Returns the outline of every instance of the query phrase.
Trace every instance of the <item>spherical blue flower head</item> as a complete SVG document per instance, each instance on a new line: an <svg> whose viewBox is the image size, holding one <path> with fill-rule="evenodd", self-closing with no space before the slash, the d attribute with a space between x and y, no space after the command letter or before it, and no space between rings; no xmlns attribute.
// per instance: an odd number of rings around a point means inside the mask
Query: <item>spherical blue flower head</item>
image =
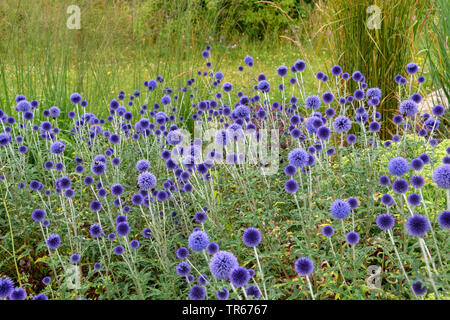
<svg viewBox="0 0 450 320"><path fill-rule="evenodd" d="M151 229L147 227L148 228L144 228L144 230L142 232L143 237L146 239L150 239L152 236Z"/></svg>
<svg viewBox="0 0 450 320"><path fill-rule="evenodd" d="M58 249L61 244L61 240L59 235L55 234L50 234L52 235L49 235L46 241L46 243L49 249L53 250Z"/></svg>
<svg viewBox="0 0 450 320"><path fill-rule="evenodd" d="M412 177L411 176L410 182L413 187L417 189L419 189L423 187L425 183L425 179L420 175L416 175Z"/></svg>
<svg viewBox="0 0 450 320"><path fill-rule="evenodd" d="M116 229L116 233L120 236L125 236L129 234L130 230L129 226L127 222L121 222L117 224Z"/></svg>
<svg viewBox="0 0 450 320"><path fill-rule="evenodd" d="M395 204L395 202L393 198L390 194L383 194L381 198L381 202L385 205L389 207Z"/></svg>
<svg viewBox="0 0 450 320"><path fill-rule="evenodd" d="M138 172L143 172L147 171L150 167L150 163L146 160L144 159L140 159L142 160L138 160L136 164L136 170L140 171Z"/></svg>
<svg viewBox="0 0 450 320"><path fill-rule="evenodd" d="M229 296L229 292L227 288L223 287L225 288L222 288L222 290L218 289L216 293L216 295L219 301L220 300L227 300Z"/></svg>
<svg viewBox="0 0 450 320"><path fill-rule="evenodd" d="M75 92L76 93L72 93L70 97L70 101L74 104L77 104L81 102L82 98L80 94Z"/></svg>
<svg viewBox="0 0 450 320"><path fill-rule="evenodd" d="M0 133L0 145L5 146L9 144L11 142L12 138L10 134L6 133Z"/></svg>
<svg viewBox="0 0 450 320"><path fill-rule="evenodd" d="M189 298L192 300L203 300L206 296L206 290L202 286L196 285L189 290Z"/></svg>
<svg viewBox="0 0 450 320"><path fill-rule="evenodd" d="M425 285L424 287L423 285L420 281L416 281L416 282L412 284L412 290L416 296L421 296L427 293L428 289Z"/></svg>
<svg viewBox="0 0 450 320"><path fill-rule="evenodd" d="M212 275L218 279L223 280L228 279L231 270L238 266L238 261L236 257L232 253L225 251L218 251L211 259L209 265L210 270Z"/></svg>
<svg viewBox="0 0 450 320"><path fill-rule="evenodd" d="M14 283L11 279L3 277L0 277L0 299L3 299L9 296L13 290L14 288Z"/></svg>
<svg viewBox="0 0 450 320"><path fill-rule="evenodd" d="M57 141L53 143L52 144L50 147L50 151L55 154L59 154L65 151L65 146L64 142L58 141Z"/></svg>
<svg viewBox="0 0 450 320"><path fill-rule="evenodd" d="M42 293L36 295L31 299L34 300L48 300L48 296L46 294Z"/></svg>
<svg viewBox="0 0 450 320"><path fill-rule="evenodd" d="M315 95L310 95L312 96L308 96L305 101L305 105L307 108L315 110L319 108L321 103L321 100L319 96Z"/></svg>
<svg viewBox="0 0 450 320"><path fill-rule="evenodd" d="M330 92L325 92L322 96L323 101L327 104L331 103L334 99L334 95Z"/></svg>
<svg viewBox="0 0 450 320"><path fill-rule="evenodd" d="M427 233L430 228L430 224L428 220L425 216L419 214L415 214L407 219L406 224L406 228L409 234L416 237L422 237Z"/></svg>
<svg viewBox="0 0 450 320"><path fill-rule="evenodd" d="M450 189L450 165L448 164L443 164L435 169L433 172L433 180L436 185L440 188L445 189Z"/></svg>
<svg viewBox="0 0 450 320"><path fill-rule="evenodd" d="M380 89L378 88L369 88L366 92L366 96L368 99L371 98L376 98L380 99L382 95L382 93Z"/></svg>
<svg viewBox="0 0 450 320"><path fill-rule="evenodd" d="M425 153L422 154L418 157L423 161L425 165L429 163L430 163L430 159L429 155L428 155Z"/></svg>
<svg viewBox="0 0 450 320"><path fill-rule="evenodd" d="M417 171L421 170L424 166L424 162L419 158L418 158L411 160L411 167L412 169Z"/></svg>
<svg viewBox="0 0 450 320"><path fill-rule="evenodd" d="M331 73L335 76L339 76L342 72L342 67L338 65L334 65L331 69Z"/></svg>
<svg viewBox="0 0 450 320"><path fill-rule="evenodd" d="M177 249L176 254L177 258L180 259L186 259L189 255L189 250L185 247L181 247Z"/></svg>
<svg viewBox="0 0 450 320"><path fill-rule="evenodd" d="M90 207L90 210L94 211L98 211L102 209L102 205L100 201L97 200L93 200L90 204L89 209Z"/></svg>
<svg viewBox="0 0 450 320"><path fill-rule="evenodd" d="M188 242L189 246L193 251L197 251L198 252L204 250L207 246L209 242L209 236L204 231L200 230L201 231L194 231L189 237Z"/></svg>
<svg viewBox="0 0 450 320"><path fill-rule="evenodd" d="M422 200L420 195L416 193L411 193L407 198L408 203L412 206L416 206L420 205L421 201Z"/></svg>
<svg viewBox="0 0 450 320"><path fill-rule="evenodd" d="M244 63L248 65L250 67L254 66L253 65L253 58L250 56L246 56L244 59Z"/></svg>
<svg viewBox="0 0 450 320"><path fill-rule="evenodd" d="M229 275L229 279L231 283L234 287L238 288L242 287L246 285L250 279L250 275L247 269L239 266L232 269Z"/></svg>
<svg viewBox="0 0 450 320"><path fill-rule="evenodd" d="M245 230L242 237L244 244L249 247L254 247L258 246L261 241L261 233L255 228L251 227L246 229Z"/></svg>
<svg viewBox="0 0 450 320"><path fill-rule="evenodd" d="M300 257L295 263L295 267L294 267L297 274L298 274L301 276L306 276L310 275L313 271L314 269L314 265L312 261L308 258L304 257Z"/></svg>
<svg viewBox="0 0 450 320"><path fill-rule="evenodd" d="M18 102L15 109L18 112L26 112L31 110L32 108L30 103L29 102L25 100L22 100Z"/></svg>
<svg viewBox="0 0 450 320"><path fill-rule="evenodd" d="M166 139L167 143L171 145L177 145L182 142L183 138L182 133L180 130L172 130L167 134Z"/></svg>
<svg viewBox="0 0 450 320"><path fill-rule="evenodd" d="M369 124L369 130L372 132L378 132L380 130L381 126L378 122L374 121Z"/></svg>
<svg viewBox="0 0 450 320"><path fill-rule="evenodd" d="M108 239L108 240L112 241L116 239L116 237L115 233L110 233L110 235L109 233L107 237Z"/></svg>
<svg viewBox="0 0 450 320"><path fill-rule="evenodd" d="M288 68L286 66L282 65L280 65L277 69L277 71L278 75L282 77L286 76L288 72Z"/></svg>
<svg viewBox="0 0 450 320"><path fill-rule="evenodd" d="M246 288L246 295L249 297L253 297L253 299L259 299L261 295L261 291L259 289L256 285L251 285Z"/></svg>
<svg viewBox="0 0 450 320"><path fill-rule="evenodd" d="M95 174L96 175L100 175L104 173L106 169L106 164L100 161L94 161L91 166L91 172Z"/></svg>
<svg viewBox="0 0 450 320"><path fill-rule="evenodd" d="M51 117L55 118L59 117L61 112L59 108L57 106L53 106L49 108L49 113Z"/></svg>
<svg viewBox="0 0 450 320"><path fill-rule="evenodd" d="M294 176L297 172L297 168L295 166L291 165L287 165L284 170L284 173L288 176Z"/></svg>
<svg viewBox="0 0 450 320"><path fill-rule="evenodd" d="M308 158L308 154L304 149L300 148L296 148L289 152L288 157L289 163L294 166L297 167L302 167L307 164Z"/></svg>
<svg viewBox="0 0 450 320"><path fill-rule="evenodd" d="M203 274L198 277L198 281L199 285L205 286L205 284L206 286L209 280L209 277L207 275Z"/></svg>
<svg viewBox="0 0 450 320"><path fill-rule="evenodd" d="M346 234L346 240L350 245L354 245L358 243L360 239L360 238L357 232L352 231Z"/></svg>
<svg viewBox="0 0 450 320"><path fill-rule="evenodd" d="M351 211L350 205L345 201L338 199L332 203L330 207L330 211L333 216L338 219L343 219L349 215Z"/></svg>
<svg viewBox="0 0 450 320"><path fill-rule="evenodd" d="M102 265L100 265L102 264L98 262L94 264L94 270L98 270L97 271L101 270Z"/></svg>
<svg viewBox="0 0 450 320"><path fill-rule="evenodd" d="M399 107L399 112L402 114L406 114L406 116L411 117L415 115L418 111L418 106L414 101L410 100L406 100L402 102Z"/></svg>
<svg viewBox="0 0 450 320"><path fill-rule="evenodd" d="M263 80L259 82L257 86L258 90L263 91L261 92L266 92L266 93L270 91L270 85L268 81L264 80Z"/></svg>
<svg viewBox="0 0 450 320"><path fill-rule="evenodd" d="M103 230L99 224L92 224L90 228L90 235L95 238L101 237L104 236Z"/></svg>
<svg viewBox="0 0 450 320"><path fill-rule="evenodd" d="M306 68L306 64L305 61L301 60L297 60L294 64L295 69L297 72L301 72Z"/></svg>
<svg viewBox="0 0 450 320"><path fill-rule="evenodd" d="M22 288L16 288L14 289L13 289L9 296L9 299L12 300L25 300L27 296L26 291Z"/></svg>
<svg viewBox="0 0 450 320"><path fill-rule="evenodd" d="M298 185L297 181L293 179L288 179L285 184L285 188L286 192L291 193L296 193L298 189Z"/></svg>
<svg viewBox="0 0 450 320"><path fill-rule="evenodd" d="M81 258L79 254L77 253L75 253L71 255L70 258L70 262L74 264L75 264L79 263Z"/></svg>
<svg viewBox="0 0 450 320"><path fill-rule="evenodd" d="M348 134L346 138L346 140L349 145L354 145L352 144L356 143L357 138L356 135L352 134Z"/></svg>
<svg viewBox="0 0 450 320"><path fill-rule="evenodd" d="M437 105L433 107L432 111L433 115L436 115L434 116L439 117L445 114L445 107L444 107L441 105Z"/></svg>
<svg viewBox="0 0 450 320"><path fill-rule="evenodd" d="M412 74L413 74L417 73L419 67L418 66L416 63L412 63L412 62L407 64L406 69L407 73Z"/></svg>
<svg viewBox="0 0 450 320"><path fill-rule="evenodd" d="M322 231L322 234L326 237L331 237L334 233L334 228L331 226L329 225L327 225L323 227L321 233Z"/></svg>
<svg viewBox="0 0 450 320"><path fill-rule="evenodd" d="M202 57L206 59L209 58L210 54L211 53L207 50L203 50L205 51L202 51Z"/></svg>
<svg viewBox="0 0 450 320"><path fill-rule="evenodd" d="M114 254L119 255L123 255L121 254L125 251L124 250L123 246L119 245L117 246L113 249Z"/></svg>
<svg viewBox="0 0 450 320"><path fill-rule="evenodd" d="M124 191L124 189L122 185L120 184L115 184L111 186L111 193L116 196L121 196Z"/></svg>
<svg viewBox="0 0 450 320"><path fill-rule="evenodd" d="M442 228L449 229L450 227L450 211L443 211L438 217L438 222Z"/></svg>
<svg viewBox="0 0 450 320"><path fill-rule="evenodd" d="M180 262L176 267L176 271L179 276L187 276L190 272L191 269L189 264L185 262Z"/></svg>
<svg viewBox="0 0 450 320"><path fill-rule="evenodd" d="M409 171L409 165L406 159L405 159L401 157L395 157L390 160L388 164L388 169L392 175L401 176L403 175Z"/></svg>
<svg viewBox="0 0 450 320"><path fill-rule="evenodd" d="M344 116L340 116L336 117L333 123L334 130L339 133L341 133L349 131L351 129L352 123L350 119L348 117Z"/></svg>
<svg viewBox="0 0 450 320"><path fill-rule="evenodd" d="M196 213L194 218L197 223L203 223L207 218L207 214L205 212L201 211L200 211Z"/></svg>
<svg viewBox="0 0 450 320"><path fill-rule="evenodd" d="M36 222L40 222L45 218L46 214L45 210L41 209L35 209L32 213L31 215L33 220Z"/></svg>
<svg viewBox="0 0 450 320"><path fill-rule="evenodd" d="M42 279L42 283L45 285L47 285L51 283L51 278L47 276Z"/></svg>
<svg viewBox="0 0 450 320"><path fill-rule="evenodd" d="M152 173L146 172L142 172L138 177L138 185L140 189L145 190L149 190L153 188L156 184L156 178Z"/></svg>
<svg viewBox="0 0 450 320"><path fill-rule="evenodd" d="M213 255L219 251L219 246L218 244L214 242L210 242L207 247L206 249L209 254L212 255Z"/></svg>
<svg viewBox="0 0 450 320"><path fill-rule="evenodd" d="M394 217L388 214L382 214L377 217L376 221L377 227L384 231L387 230L388 230L393 228L395 224L395 220Z"/></svg>
<svg viewBox="0 0 450 320"><path fill-rule="evenodd" d="M392 185L393 190L395 193L402 194L406 193L409 189L409 185L407 181L403 179L398 179L394 181Z"/></svg>
<svg viewBox="0 0 450 320"><path fill-rule="evenodd" d="M356 209L359 205L359 203L357 199L353 197L349 197L351 198L347 199L347 203L348 203L351 209L352 210Z"/></svg>
<svg viewBox="0 0 450 320"><path fill-rule="evenodd" d="M321 140L325 140L329 139L329 138L331 134L331 130L326 126L322 126L318 128L316 132L317 137Z"/></svg>

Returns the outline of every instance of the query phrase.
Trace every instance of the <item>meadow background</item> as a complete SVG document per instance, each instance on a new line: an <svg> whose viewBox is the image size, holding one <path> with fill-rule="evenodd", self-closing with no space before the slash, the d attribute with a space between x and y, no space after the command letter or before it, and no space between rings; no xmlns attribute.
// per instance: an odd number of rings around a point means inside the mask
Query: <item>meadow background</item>
<svg viewBox="0 0 450 320"><path fill-rule="evenodd" d="M361 70L367 77L369 87L379 87L384 93L379 109L387 121L379 137L388 139L392 136L395 127L390 120L399 107L395 95L397 87L392 80L396 74L403 73L406 64L413 61L419 65L419 74L427 78L421 89L425 95L441 88L448 100L449 77L448 41L450 8L447 0L322 1L286 0L275 1L235 0L186 0L168 1L160 0L115 0L1 0L0 5L0 106L8 114L12 113L16 104L14 98L18 93L37 100L44 106L58 106L64 115L73 108L68 97L76 91L89 103L89 111L100 117L108 115L110 101L122 90L128 93L141 88L144 81L163 75L167 86L183 86L206 62L200 55L206 45L212 45L214 69L222 71L238 87L248 84L237 68L248 54L255 59L254 76L263 71L270 79L276 76L278 66L282 64L289 66L298 59L305 59L311 72L329 71L336 62L346 70ZM300 230L289 214L289 210L296 210L295 202L274 196L283 192L284 178L281 172L268 179L274 195L266 198L264 186L251 178L247 184L256 186L248 203L242 203L242 193L227 174L217 179L218 193L229 195L218 200L221 210L231 210L234 215L223 221L222 235L232 232L236 224L250 225L256 221L250 217L241 217L239 212L253 211L256 203L262 203L257 212L260 217L258 227L270 231L263 237L276 239L265 249L273 253L261 256L265 261L267 278L273 285L270 297L283 299L298 298L299 290L291 265L291 247L300 246L295 235ZM400 273L394 276L387 275L385 281L397 289L393 291L371 291L364 286L365 269L349 276L359 280L351 284L353 290L328 284L327 277L338 277L337 271L316 279L316 287L322 297L359 299L366 298L399 299L412 298L397 283ZM26 274L30 289L42 288L41 279L46 270L30 245L32 236L28 237L26 223L17 217L16 225L25 227L16 236L17 259L21 274ZM341 175L351 176L346 194L373 192L358 183L367 179L378 180L371 172L369 179L364 166L342 169L337 175L331 166L320 173L329 180L316 181L321 194L312 204L335 197L332 190L327 190L327 184L339 186ZM150 294L152 298L180 298L185 289L177 286L177 276L167 274L149 281L156 286ZM358 253L357 261L366 265L376 261L390 265L395 258L388 259L376 239L369 238L369 247ZM74 4L81 8L81 30L67 29L67 7ZM449 112L441 120L441 127L437 135L442 143L436 151L436 158L442 157L448 142ZM367 29L367 8L374 3L381 8L381 29ZM12 276L17 270L12 257L0 261L1 272ZM240 233L234 237L229 246L241 257L247 254L239 249ZM96 287L84 290L89 298L98 298L104 292ZM316 92L315 79L305 78L306 92ZM3 233L3 252L12 252L7 240L10 235ZM438 201L429 204L431 208L445 207L445 199L440 196ZM59 122L60 129L71 129L72 122ZM387 154L380 157L379 169L389 160ZM173 240L172 249L185 240L181 237ZM365 221L366 235L375 228ZM363 204L369 212L375 201ZM62 298L73 298L70 292ZM409 150L407 154L413 157L414 150ZM11 207L11 214L20 214ZM20 195L14 195L16 200L20 202ZM191 112L186 108L186 118ZM176 258L169 263L174 266Z"/></svg>

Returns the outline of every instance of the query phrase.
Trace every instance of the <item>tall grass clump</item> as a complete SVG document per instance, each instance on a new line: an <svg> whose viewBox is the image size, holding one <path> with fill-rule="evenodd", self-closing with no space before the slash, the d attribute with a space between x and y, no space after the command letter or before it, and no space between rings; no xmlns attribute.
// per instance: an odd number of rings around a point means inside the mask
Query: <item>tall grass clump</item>
<svg viewBox="0 0 450 320"><path fill-rule="evenodd" d="M338 63L346 70L353 68L362 72L365 76L370 75L369 86L377 87L382 90L384 98L380 105L379 110L387 121L383 135L383 139L392 136L394 125L392 121L392 117L396 110L398 99L397 95L398 89L396 83L392 81L396 75L404 73L404 66L412 60L414 52L414 40L427 16L429 5L428 1L414 1L404 0L394 1L384 0L378 1L360 0L352 1L339 0L326 3L328 8L323 10L327 27L332 31L331 44L331 51Z"/></svg>

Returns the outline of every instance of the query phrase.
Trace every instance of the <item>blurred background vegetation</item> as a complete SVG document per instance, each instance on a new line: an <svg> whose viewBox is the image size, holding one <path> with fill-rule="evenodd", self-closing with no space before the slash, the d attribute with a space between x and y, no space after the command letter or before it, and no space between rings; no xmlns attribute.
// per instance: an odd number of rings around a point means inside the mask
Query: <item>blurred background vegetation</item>
<svg viewBox="0 0 450 320"><path fill-rule="evenodd" d="M236 68L247 54L255 58L256 72L264 72L270 77L276 74L276 67L281 64L291 65L298 58L306 60L313 73L323 71L329 74L332 65L339 62L348 73L359 69L366 76L369 86L379 86L386 97L381 106L382 113L389 116L397 107L393 77L398 73L404 74L404 66L412 60L420 65L420 74L427 76L426 88L428 92L448 85L448 22L449 0L357 0L353 1L341 0L281 0L277 1L235 0L24 0L1 0L0 5L0 104L5 111L12 107L14 95L21 93L38 100L45 106L57 105L63 108L68 104L68 96L75 91L80 92L97 112L106 112L106 103L121 90L142 89L142 82L162 73L170 86L183 85L192 72L204 67L204 59L199 55L207 43L213 47L212 61L215 70L221 70L229 80L238 85L241 79ZM73 30L66 28L67 7L74 4L81 8L81 29ZM368 29L366 22L370 15L366 8L374 3L381 8L381 29ZM306 83L312 87L314 83L312 76Z"/></svg>

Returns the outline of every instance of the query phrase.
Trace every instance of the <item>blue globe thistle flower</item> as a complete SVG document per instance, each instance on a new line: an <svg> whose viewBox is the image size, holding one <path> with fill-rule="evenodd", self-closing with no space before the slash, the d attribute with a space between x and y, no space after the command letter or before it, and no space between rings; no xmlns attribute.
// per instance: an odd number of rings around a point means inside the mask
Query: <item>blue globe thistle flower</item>
<svg viewBox="0 0 450 320"><path fill-rule="evenodd" d="M419 67L418 66L416 63L412 63L412 62L407 64L406 69L407 73L412 74L413 74L417 73Z"/></svg>
<svg viewBox="0 0 450 320"><path fill-rule="evenodd" d="M104 236L103 230L99 224L92 224L90 228L90 235L94 238L96 238Z"/></svg>
<svg viewBox="0 0 450 320"><path fill-rule="evenodd" d="M393 198L390 194L383 194L381 198L381 202L385 205L389 207L395 204L395 202Z"/></svg>
<svg viewBox="0 0 450 320"><path fill-rule="evenodd" d="M425 184L425 179L420 175L414 175L416 176L412 176L410 180L411 185L415 188L418 189L422 188Z"/></svg>
<svg viewBox="0 0 450 320"><path fill-rule="evenodd" d="M406 228L409 234L416 237L422 237L427 233L430 228L430 224L428 220L425 216L418 214L414 214L414 215L408 218L406 222Z"/></svg>
<svg viewBox="0 0 450 320"><path fill-rule="evenodd" d="M76 93L72 93L70 97L70 101L74 104L77 104L81 102L82 98L80 94L75 92Z"/></svg>
<svg viewBox="0 0 450 320"><path fill-rule="evenodd" d="M417 296L421 296L427 293L428 289L425 285L424 287L423 285L420 281L416 281L416 282L412 284L412 289L415 295Z"/></svg>
<svg viewBox="0 0 450 320"><path fill-rule="evenodd" d="M110 235L109 233L107 237L108 239L108 240L112 241L116 239L116 234L114 233L110 233Z"/></svg>
<svg viewBox="0 0 450 320"><path fill-rule="evenodd" d="M369 124L369 129L370 131L375 133L379 131L381 127L381 125L376 121L374 121Z"/></svg>
<svg viewBox="0 0 450 320"><path fill-rule="evenodd" d="M308 159L308 155L306 151L304 149L300 148L296 148L289 152L288 157L289 163L294 166L297 167L302 167L307 164Z"/></svg>
<svg viewBox="0 0 450 320"><path fill-rule="evenodd" d="M308 96L305 101L305 106L310 109L315 110L319 108L321 103L320 97L319 97L316 95L311 95L313 96Z"/></svg>
<svg viewBox="0 0 450 320"><path fill-rule="evenodd" d="M18 112L26 112L31 110L32 109L31 105L28 101L24 100L20 100L17 104L15 110Z"/></svg>
<svg viewBox="0 0 450 320"><path fill-rule="evenodd" d="M143 238L144 237L146 239L150 239L152 236L151 229L147 227L142 231Z"/></svg>
<svg viewBox="0 0 450 320"><path fill-rule="evenodd" d="M71 255L70 258L70 262L74 264L76 264L80 262L81 258L79 254L77 253L75 253Z"/></svg>
<svg viewBox="0 0 450 320"><path fill-rule="evenodd" d="M295 267L294 267L297 274L298 274L301 276L306 276L310 275L313 271L314 270L314 266L313 261L308 258L304 257L300 257L295 263Z"/></svg>
<svg viewBox="0 0 450 320"><path fill-rule="evenodd" d="M198 212L197 211L194 217L195 221L198 223L203 223L207 218L207 214L205 212L201 211Z"/></svg>
<svg viewBox="0 0 450 320"><path fill-rule="evenodd" d="M257 86L258 90L263 91L261 92L266 92L266 93L270 91L270 85L268 81L264 80L263 80L259 82Z"/></svg>
<svg viewBox="0 0 450 320"><path fill-rule="evenodd" d="M407 181L403 179L398 179L394 181L392 185L393 190L395 193L402 194L406 193L409 189L409 185Z"/></svg>
<svg viewBox="0 0 450 320"><path fill-rule="evenodd" d="M332 203L330 207L330 211L333 216L338 219L343 219L349 215L351 211L350 205L345 201L338 199Z"/></svg>
<svg viewBox="0 0 450 320"><path fill-rule="evenodd" d="M40 222L45 218L46 214L45 210L41 209L35 209L32 213L31 215L33 220L36 222Z"/></svg>
<svg viewBox="0 0 450 320"><path fill-rule="evenodd" d="M425 165L423 161L419 158L418 158L411 160L411 168L416 171L417 171L421 170L424 166Z"/></svg>
<svg viewBox="0 0 450 320"><path fill-rule="evenodd" d="M351 209L352 210L356 209L359 205L359 203L357 199L353 197L351 197L347 199L347 203L348 203Z"/></svg>
<svg viewBox="0 0 450 320"><path fill-rule="evenodd" d="M102 265L100 264L102 263L96 262L94 265L94 270L98 271L101 270Z"/></svg>
<svg viewBox="0 0 450 320"><path fill-rule="evenodd" d="M117 224L116 229L116 233L120 236L125 236L129 234L130 230L130 228L127 222L121 222Z"/></svg>
<svg viewBox="0 0 450 320"><path fill-rule="evenodd" d="M45 285L47 285L51 283L51 278L48 276L47 276L42 279L42 283Z"/></svg>
<svg viewBox="0 0 450 320"><path fill-rule="evenodd" d="M124 189L122 185L120 184L115 184L111 186L111 193L116 196L121 196L124 191Z"/></svg>
<svg viewBox="0 0 450 320"><path fill-rule="evenodd" d="M411 193L407 198L408 203L412 206L416 206L420 205L421 201L422 200L420 195L416 193Z"/></svg>
<svg viewBox="0 0 450 320"><path fill-rule="evenodd" d="M357 139L356 135L352 134L348 134L346 138L347 143L350 145L351 145L355 144Z"/></svg>
<svg viewBox="0 0 450 320"><path fill-rule="evenodd" d="M302 72L304 69L305 71L306 65L305 61L301 60L297 60L294 64L295 70L298 72Z"/></svg>
<svg viewBox="0 0 450 320"><path fill-rule="evenodd" d="M61 112L59 108L57 106L53 106L49 108L49 113L51 117L55 118L59 117Z"/></svg>
<svg viewBox="0 0 450 320"><path fill-rule="evenodd" d="M438 222L442 228L449 229L450 227L450 211L443 211L443 212L439 214L438 218Z"/></svg>
<svg viewBox="0 0 450 320"><path fill-rule="evenodd" d="M288 179L285 184L285 188L286 192L291 193L296 193L298 189L298 185L297 181L293 179Z"/></svg>
<svg viewBox="0 0 450 320"><path fill-rule="evenodd" d="M226 251L218 251L211 259L209 265L210 270L212 275L218 279L223 280L228 279L230 273L232 269L237 268L238 264L237 258L231 253Z"/></svg>
<svg viewBox="0 0 450 320"><path fill-rule="evenodd" d="M65 146L64 142L59 141L55 141L57 142L52 143L50 147L50 152L51 152L55 154L59 154L65 151Z"/></svg>
<svg viewBox="0 0 450 320"><path fill-rule="evenodd" d="M286 66L282 65L280 65L277 69L277 71L278 75L282 77L286 76L288 72L288 68Z"/></svg>
<svg viewBox="0 0 450 320"><path fill-rule="evenodd" d="M251 285L246 288L246 295L249 297L253 297L253 299L259 299L261 295L261 291L259 289L256 285Z"/></svg>
<svg viewBox="0 0 450 320"><path fill-rule="evenodd" d="M287 165L284 170L284 173L288 176L294 176L297 172L297 168L295 166L291 165Z"/></svg>
<svg viewBox="0 0 450 320"><path fill-rule="evenodd" d="M328 140L331 134L331 130L326 126L322 126L318 128L316 132L317 137L321 140Z"/></svg>
<svg viewBox="0 0 450 320"><path fill-rule="evenodd" d="M186 259L189 255L189 250L185 247L181 247L177 249L176 254L177 258L180 259Z"/></svg>
<svg viewBox="0 0 450 320"><path fill-rule="evenodd" d="M255 228L251 227L246 229L245 229L242 237L243 241L244 244L249 247L254 247L258 246L261 241L261 233Z"/></svg>
<svg viewBox="0 0 450 320"><path fill-rule="evenodd" d="M194 251L199 251L197 252L204 250L207 246L209 242L209 238L205 231L199 230L201 231L195 231L189 236L188 243L190 248Z"/></svg>
<svg viewBox="0 0 450 320"><path fill-rule="evenodd" d="M214 242L210 242L207 247L206 249L209 254L212 255L213 255L219 251L219 246L218 244Z"/></svg>
<svg viewBox="0 0 450 320"><path fill-rule="evenodd" d="M196 285L189 289L189 298L192 300L203 300L206 296L206 290L202 286Z"/></svg>
<svg viewBox="0 0 450 320"><path fill-rule="evenodd" d="M25 300L27 296L27 295L26 291L22 288L16 288L12 290L9 296L9 299L12 300Z"/></svg>
<svg viewBox="0 0 450 320"><path fill-rule="evenodd" d="M243 267L237 267L233 268L230 272L229 277L229 279L231 283L234 287L238 288L242 287L246 285L250 279L250 275L247 269Z"/></svg>
<svg viewBox="0 0 450 320"><path fill-rule="evenodd" d="M358 233L352 231L346 234L346 240L350 245L354 245L358 243L360 239Z"/></svg>
<svg viewBox="0 0 450 320"><path fill-rule="evenodd" d="M114 254L117 255L122 255L124 251L124 250L123 246L120 245L116 246L113 250Z"/></svg>
<svg viewBox="0 0 450 320"><path fill-rule="evenodd" d="M335 232L333 227L329 225L327 225L323 227L321 233L322 231L322 234L326 237L331 237L334 233Z"/></svg>
<svg viewBox="0 0 450 320"><path fill-rule="evenodd" d="M149 190L153 188L156 184L156 178L152 173L146 172L142 172L138 177L138 185L140 189L145 190Z"/></svg>
<svg viewBox="0 0 450 320"><path fill-rule="evenodd" d="M14 289L14 283L11 279L4 277L0 277L0 299L3 299L9 296L11 296L10 295Z"/></svg>
<svg viewBox="0 0 450 320"><path fill-rule="evenodd" d="M216 295L219 301L220 300L227 300L229 296L229 292L227 288L223 287L225 288L222 288L222 290L218 289L216 293Z"/></svg>
<svg viewBox="0 0 450 320"><path fill-rule="evenodd" d="M401 176L403 175L409 171L409 165L406 159L405 159L401 157L395 157L390 160L388 164L388 169L392 175Z"/></svg>
<svg viewBox="0 0 450 320"><path fill-rule="evenodd" d="M439 117L445 114L445 108L441 105L437 105L433 107L432 111L433 115L436 115L434 116Z"/></svg>
<svg viewBox="0 0 450 320"><path fill-rule="evenodd" d="M36 295L31 299L34 300L48 300L48 296L46 294L42 293Z"/></svg>
<svg viewBox="0 0 450 320"><path fill-rule="evenodd" d="M98 211L102 209L102 205L100 201L97 200L93 200L90 204L89 209L90 207L90 210L94 211Z"/></svg>
<svg viewBox="0 0 450 320"><path fill-rule="evenodd" d="M61 244L61 240L59 235L57 234L52 234L50 235L49 235L46 241L47 247L52 250L55 250L59 248Z"/></svg>
<svg viewBox="0 0 450 320"><path fill-rule="evenodd" d="M324 102L324 103L329 104L334 100L334 95L330 92L325 92L322 96L322 98Z"/></svg>
<svg viewBox="0 0 450 320"><path fill-rule="evenodd" d="M337 117L336 117L333 123L334 130L339 133L341 133L349 131L351 129L352 123L350 119L345 116L339 116Z"/></svg>
<svg viewBox="0 0 450 320"><path fill-rule="evenodd" d="M414 101L410 100L406 100L402 102L399 107L399 112L402 114L406 114L406 116L411 117L415 115L418 111L418 106Z"/></svg>
<svg viewBox="0 0 450 320"><path fill-rule="evenodd" d="M390 183L390 178L388 176L382 175L384 176L380 176L379 180L379 184L382 186L388 186Z"/></svg>
<svg viewBox="0 0 450 320"><path fill-rule="evenodd" d="M382 231L388 230L393 228L395 224L395 220L394 217L388 214L382 214L378 216L376 220L376 223L379 229L384 230Z"/></svg>
<svg viewBox="0 0 450 320"><path fill-rule="evenodd" d="M250 67L254 66L253 65L253 58L250 56L246 56L244 59L244 63L248 65Z"/></svg>
<svg viewBox="0 0 450 320"><path fill-rule="evenodd" d="M381 98L382 94L381 90L380 89L375 87L376 88L369 88L366 92L366 96L368 99L371 98Z"/></svg>
<svg viewBox="0 0 450 320"><path fill-rule="evenodd" d="M338 65L334 65L331 69L331 73L335 76L339 76L342 72L342 67Z"/></svg>
<svg viewBox="0 0 450 320"><path fill-rule="evenodd" d="M140 159L142 160L138 160L136 164L136 170L140 171L138 172L143 172L147 171L150 167L150 163L146 160L144 159Z"/></svg>
<svg viewBox="0 0 450 320"><path fill-rule="evenodd" d="M190 272L191 269L189 264L185 262L180 262L176 267L176 271L179 276L187 276Z"/></svg>
<svg viewBox="0 0 450 320"><path fill-rule="evenodd" d="M433 176L432 177L434 182L439 188L446 189L450 189L450 165L448 164L443 164L435 169L433 172Z"/></svg>

